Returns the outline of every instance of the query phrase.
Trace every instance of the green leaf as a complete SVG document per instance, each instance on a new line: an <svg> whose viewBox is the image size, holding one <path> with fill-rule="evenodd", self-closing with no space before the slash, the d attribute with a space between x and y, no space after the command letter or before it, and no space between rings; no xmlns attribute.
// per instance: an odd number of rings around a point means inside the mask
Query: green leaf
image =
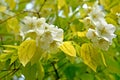
<svg viewBox="0 0 120 80"><path fill-rule="evenodd" d="M98 61L99 57L98 54L94 47L93 47L91 43L84 43L81 47L81 57L86 65L88 65L92 70L96 72L97 67L99 64L98 65L99 61L98 63L99 59Z"/></svg>
<svg viewBox="0 0 120 80"><path fill-rule="evenodd" d="M72 64L73 65L68 65L64 71L65 74L68 80L74 80L75 76L76 76L76 72L78 68L78 67Z"/></svg>
<svg viewBox="0 0 120 80"><path fill-rule="evenodd" d="M3 62L9 59L11 55L12 54L3 53L1 54L0 55L0 61Z"/></svg>
<svg viewBox="0 0 120 80"><path fill-rule="evenodd" d="M44 52L40 47L36 47L36 51L32 58L31 57L31 62L32 66L34 63L38 62L41 57L44 53Z"/></svg>
<svg viewBox="0 0 120 80"><path fill-rule="evenodd" d="M19 46L18 51L18 55L19 59L23 66L25 66L31 59L32 58L36 51L36 44L35 40L27 40L25 41Z"/></svg>
<svg viewBox="0 0 120 80"><path fill-rule="evenodd" d="M74 47L75 46L73 46L71 41L67 41L63 43L60 47L61 50L65 53L70 56L76 57L76 51Z"/></svg>
<svg viewBox="0 0 120 80"><path fill-rule="evenodd" d="M106 53L108 54L105 54L105 57L107 66L107 70L112 73L120 74L120 64L115 58L115 56L113 56L109 55L114 53L111 52L110 54Z"/></svg>
<svg viewBox="0 0 120 80"><path fill-rule="evenodd" d="M40 62L37 64L37 71L38 75L37 73L38 80L43 80L45 74L44 73L44 68Z"/></svg>
<svg viewBox="0 0 120 80"><path fill-rule="evenodd" d="M23 73L24 77L25 75L25 80L36 80L37 65L36 64L32 65L29 63L22 69ZM40 76L40 75L39 74L39 76Z"/></svg>
<svg viewBox="0 0 120 80"><path fill-rule="evenodd" d="M13 53L11 57L10 65L18 59L18 57L17 53Z"/></svg>

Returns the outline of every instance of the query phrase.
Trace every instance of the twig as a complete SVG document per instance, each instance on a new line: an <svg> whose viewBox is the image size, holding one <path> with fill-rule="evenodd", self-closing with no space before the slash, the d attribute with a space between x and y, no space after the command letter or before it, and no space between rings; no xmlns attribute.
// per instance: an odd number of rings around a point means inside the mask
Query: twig
<svg viewBox="0 0 120 80"><path fill-rule="evenodd" d="M40 8L37 12L38 17L40 18L41 16L40 17L40 12L45 4L47 0L44 0L44 1Z"/></svg>
<svg viewBox="0 0 120 80"><path fill-rule="evenodd" d="M6 19L0 22L0 24L1 24L7 21L12 18L24 13L24 11L23 11L19 13Z"/></svg>
<svg viewBox="0 0 120 80"><path fill-rule="evenodd" d="M0 25L1 24L9 20L10 19L23 14L24 13L28 12L29 13L37 14L37 12L31 11L21 11L21 12L13 16L11 16L8 18L2 21L0 21Z"/></svg>
<svg viewBox="0 0 120 80"><path fill-rule="evenodd" d="M57 70L55 66L55 62L50 63L52 64L54 71L56 75L56 80L59 80L60 78Z"/></svg>
<svg viewBox="0 0 120 80"><path fill-rule="evenodd" d="M43 3L38 11L39 13L41 11L47 0L43 0L45 1Z"/></svg>
<svg viewBox="0 0 120 80"><path fill-rule="evenodd" d="M7 76L12 75L18 71L20 69L18 68L16 69L14 69L6 74L7 75L2 76L0 79L1 80Z"/></svg>

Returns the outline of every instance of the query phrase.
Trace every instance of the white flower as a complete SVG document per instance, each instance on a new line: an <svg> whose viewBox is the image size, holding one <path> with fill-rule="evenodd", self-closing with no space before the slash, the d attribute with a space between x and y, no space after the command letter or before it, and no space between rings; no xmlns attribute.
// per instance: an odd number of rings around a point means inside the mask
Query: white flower
<svg viewBox="0 0 120 80"><path fill-rule="evenodd" d="M102 10L102 7L98 5L98 0L93 7L91 11L88 15L90 17L85 18L91 21L88 22L90 23L94 26L95 26L93 29L89 28L87 33L86 36L89 40L90 39L95 46L98 47L103 50L108 50L110 44L111 46L112 42L112 39L116 37L115 33L114 35L115 30L115 26L111 25L113 24L108 24L105 19L104 20L105 15Z"/></svg>
<svg viewBox="0 0 120 80"><path fill-rule="evenodd" d="M51 32L51 34L54 40L57 41L62 41L63 39L63 30L57 27L58 26L55 27L54 25L50 25L49 28L49 29Z"/></svg>
<svg viewBox="0 0 120 80"><path fill-rule="evenodd" d="M96 39L97 37L96 31L95 30L90 28L89 30L88 28L88 32L86 34L87 38L90 39Z"/></svg>
<svg viewBox="0 0 120 80"><path fill-rule="evenodd" d="M26 16L23 20L23 22L28 29L33 29L35 27L35 23L37 19L37 17L32 17Z"/></svg>
<svg viewBox="0 0 120 80"><path fill-rule="evenodd" d="M96 30L98 34L98 36L99 36L110 42L112 42L112 39L116 37L115 33L114 35L115 29L115 28L112 24L108 24L105 22L101 21L101 23L98 23L96 26Z"/></svg>
<svg viewBox="0 0 120 80"><path fill-rule="evenodd" d="M55 51L57 47L62 43L63 39L62 35L63 37L63 30L58 28L58 27L53 26L55 25L48 25L46 26L45 27L45 32L44 32L39 40L39 42L43 45L41 47L42 49L48 51L46 52L51 52L52 50L52 53L54 49Z"/></svg>
<svg viewBox="0 0 120 80"><path fill-rule="evenodd" d="M100 20L104 20L105 22L104 16L105 18L105 15L102 10L101 6L97 5L99 4L97 2L93 7L91 11L88 15L90 17L91 21L93 21L94 24L96 24L96 22Z"/></svg>
<svg viewBox="0 0 120 80"><path fill-rule="evenodd" d="M108 50L110 44L111 46L112 42L112 39L116 37L115 33L114 35L115 28L112 24L108 24L105 22L99 22L101 23L97 24L95 29L90 29L92 28L88 29L88 32L86 33L86 37L92 41L94 45L95 46L103 50Z"/></svg>
<svg viewBox="0 0 120 80"><path fill-rule="evenodd" d="M21 29L20 33L21 31L20 35L24 38L22 39L27 38L28 38L36 40L36 41L37 44L35 44L43 50L49 53L55 51L56 51L56 50L61 43L62 43L63 39L63 30L54 25L51 25L47 24L45 18L28 17L27 17L25 17L23 21L24 24L21 24Z"/></svg>
<svg viewBox="0 0 120 80"><path fill-rule="evenodd" d="M88 39L92 39L90 40L92 41L94 46L99 48L103 50L108 50L110 44L111 43L100 36L98 34L96 31L97 30L91 29L89 29L86 35Z"/></svg>
<svg viewBox="0 0 120 80"><path fill-rule="evenodd" d="M45 24L46 21L45 18L38 18L35 22L35 26L37 27L41 27L42 24Z"/></svg>

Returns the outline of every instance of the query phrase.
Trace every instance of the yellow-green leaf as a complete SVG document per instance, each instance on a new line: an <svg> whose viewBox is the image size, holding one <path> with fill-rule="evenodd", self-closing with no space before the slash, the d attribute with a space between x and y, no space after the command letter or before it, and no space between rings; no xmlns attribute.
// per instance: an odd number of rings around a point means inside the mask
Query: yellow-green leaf
<svg viewBox="0 0 120 80"><path fill-rule="evenodd" d="M101 57L104 65L107 67L106 61L103 53L101 53Z"/></svg>
<svg viewBox="0 0 120 80"><path fill-rule="evenodd" d="M19 23L17 19L16 18L12 18L8 20L7 23L7 27L8 31L12 31L11 30L15 33L18 33L19 31L19 27L20 29L19 24Z"/></svg>
<svg viewBox="0 0 120 80"><path fill-rule="evenodd" d="M37 75L39 80L43 80L44 76L44 72L45 74L44 69L44 68L41 63L38 63L38 75Z"/></svg>
<svg viewBox="0 0 120 80"><path fill-rule="evenodd" d="M82 31L84 32L77 32L77 35L80 37L85 37L86 35L86 31Z"/></svg>
<svg viewBox="0 0 120 80"><path fill-rule="evenodd" d="M40 47L36 47L36 51L32 58L31 57L31 62L32 66L34 63L38 62L41 57L44 53L44 52Z"/></svg>
<svg viewBox="0 0 120 80"><path fill-rule="evenodd" d="M63 43L60 47L61 50L65 53L70 56L76 57L76 51L74 47L75 46L73 46L71 41L67 41Z"/></svg>
<svg viewBox="0 0 120 80"><path fill-rule="evenodd" d="M12 45L1 45L4 47L11 48L18 49L18 46Z"/></svg>
<svg viewBox="0 0 120 80"><path fill-rule="evenodd" d="M120 7L119 9L120 5L120 4L118 5L117 5L111 8L110 10L113 14L120 13Z"/></svg>
<svg viewBox="0 0 120 80"><path fill-rule="evenodd" d="M31 59L35 53L36 51L36 44L35 40L27 40L23 42L19 47L18 51L18 55L19 59L23 66L25 66Z"/></svg>
<svg viewBox="0 0 120 80"><path fill-rule="evenodd" d="M109 17L106 17L106 21L109 23L114 25L117 26L117 22L113 19Z"/></svg>
<svg viewBox="0 0 120 80"><path fill-rule="evenodd" d="M8 4L11 10L12 10L16 7L16 3L15 0L6 0L6 1Z"/></svg>
<svg viewBox="0 0 120 80"><path fill-rule="evenodd" d="M58 9L60 9L64 6L66 5L66 1L64 0L58 0Z"/></svg>
<svg viewBox="0 0 120 80"><path fill-rule="evenodd" d="M11 55L11 54L6 53L2 53L1 55L0 53L0 62L3 62L9 59Z"/></svg>
<svg viewBox="0 0 120 80"><path fill-rule="evenodd" d="M4 6L0 5L0 12L4 12L6 10L6 6Z"/></svg>
<svg viewBox="0 0 120 80"><path fill-rule="evenodd" d="M81 56L85 64L89 66L92 70L96 72L97 67L98 65L98 60L99 62L98 58L99 59L98 53L96 52L96 48L95 50L91 43L86 43L82 45L81 48Z"/></svg>

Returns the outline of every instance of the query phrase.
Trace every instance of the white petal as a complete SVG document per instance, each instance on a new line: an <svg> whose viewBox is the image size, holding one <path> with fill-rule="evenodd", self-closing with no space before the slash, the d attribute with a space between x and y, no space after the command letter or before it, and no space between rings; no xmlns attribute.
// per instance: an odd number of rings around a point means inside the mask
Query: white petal
<svg viewBox="0 0 120 80"><path fill-rule="evenodd" d="M87 31L86 36L88 39L92 39L97 37L97 36L94 29L88 29L88 33Z"/></svg>

